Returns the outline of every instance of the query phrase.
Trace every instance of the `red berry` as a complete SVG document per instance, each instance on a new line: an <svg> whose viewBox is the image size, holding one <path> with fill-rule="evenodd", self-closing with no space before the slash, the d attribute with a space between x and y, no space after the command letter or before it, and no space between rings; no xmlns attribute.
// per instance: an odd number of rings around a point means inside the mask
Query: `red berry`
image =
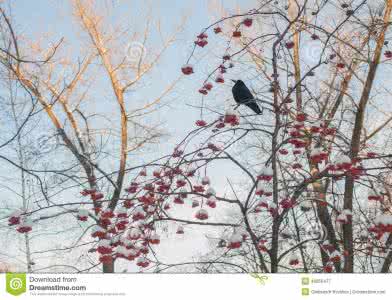
<svg viewBox="0 0 392 300"><path fill-rule="evenodd" d="M195 217L200 220L204 220L208 219L208 214L206 210L202 209L201 209L196 213Z"/></svg>
<svg viewBox="0 0 392 300"><path fill-rule="evenodd" d="M291 41L287 42L286 41L286 45L285 43L287 49L292 49L294 47L295 43Z"/></svg>
<svg viewBox="0 0 392 300"><path fill-rule="evenodd" d="M208 198L207 203L206 203L209 207L214 208L216 208L216 198L214 196L210 196L212 197Z"/></svg>
<svg viewBox="0 0 392 300"><path fill-rule="evenodd" d="M140 266L141 268L145 268L149 266L150 262L145 258L143 257L139 257L137 261L136 265Z"/></svg>
<svg viewBox="0 0 392 300"><path fill-rule="evenodd" d="M204 39L208 38L208 35L205 33L201 33L196 37L199 39Z"/></svg>
<svg viewBox="0 0 392 300"><path fill-rule="evenodd" d="M299 163L294 163L292 166L293 169L301 169L303 166Z"/></svg>
<svg viewBox="0 0 392 300"><path fill-rule="evenodd" d="M199 92L200 93L204 95L207 95L208 93L208 91L206 89L202 88L198 90Z"/></svg>
<svg viewBox="0 0 392 300"><path fill-rule="evenodd" d="M207 125L207 122L203 120L197 120L195 124L197 125L195 126L203 127Z"/></svg>
<svg viewBox="0 0 392 300"><path fill-rule="evenodd" d="M233 32L232 35L233 37L237 38L241 37L242 34L240 33L242 32L237 30Z"/></svg>
<svg viewBox="0 0 392 300"><path fill-rule="evenodd" d="M299 260L296 258L292 259L289 261L289 263L291 266L295 266L299 264Z"/></svg>
<svg viewBox="0 0 392 300"><path fill-rule="evenodd" d="M184 200L180 197L175 197L173 202L176 204L180 204L180 205L184 204Z"/></svg>
<svg viewBox="0 0 392 300"><path fill-rule="evenodd" d="M212 83L208 82L206 83L205 83L203 87L208 91L210 91L211 90L213 86Z"/></svg>
<svg viewBox="0 0 392 300"><path fill-rule="evenodd" d="M214 33L217 34L222 32L222 28L218 26L214 28Z"/></svg>
<svg viewBox="0 0 392 300"><path fill-rule="evenodd" d="M20 224L21 220L21 217L19 212L18 212L14 213L14 214L10 216L8 220L9 224L8 224L9 226L16 225Z"/></svg>
<svg viewBox="0 0 392 300"><path fill-rule="evenodd" d="M91 199L94 201L102 199L104 196L102 193L94 193L90 195Z"/></svg>
<svg viewBox="0 0 392 300"><path fill-rule="evenodd" d="M226 73L226 69L228 69L222 64L219 66L220 72L222 74Z"/></svg>
<svg viewBox="0 0 392 300"><path fill-rule="evenodd" d="M332 265L328 265L330 264L327 265L323 267L324 272L329 273L330 273L334 270L333 269Z"/></svg>
<svg viewBox="0 0 392 300"><path fill-rule="evenodd" d="M288 150L284 149L280 149L279 152L281 155L287 155L288 154Z"/></svg>
<svg viewBox="0 0 392 300"><path fill-rule="evenodd" d="M300 150L293 150L293 154L296 155L298 155L302 153L302 151Z"/></svg>
<svg viewBox="0 0 392 300"><path fill-rule="evenodd" d="M215 82L220 83L224 83L224 79L222 75L220 74L216 77Z"/></svg>
<svg viewBox="0 0 392 300"><path fill-rule="evenodd" d="M182 66L181 71L182 69L183 74L188 75L192 74L193 72L194 74L193 66L189 64L185 64L187 65Z"/></svg>
<svg viewBox="0 0 392 300"><path fill-rule="evenodd" d="M184 234L184 230L183 226L179 225L181 226L178 226L176 233L177 234Z"/></svg>
<svg viewBox="0 0 392 300"><path fill-rule="evenodd" d="M208 41L205 39L200 39L196 41L195 40L195 44L203 48L204 46L208 44Z"/></svg>
<svg viewBox="0 0 392 300"><path fill-rule="evenodd" d="M30 226L24 225L20 225L15 229L20 233L26 233L31 231L32 229L32 227Z"/></svg>
<svg viewBox="0 0 392 300"><path fill-rule="evenodd" d="M110 255L103 255L99 257L99 261L102 263L107 264L112 262L112 256Z"/></svg>
<svg viewBox="0 0 392 300"><path fill-rule="evenodd" d="M305 121L307 117L305 113L299 113L298 115L297 113L296 120L298 122L303 122Z"/></svg>
<svg viewBox="0 0 392 300"><path fill-rule="evenodd" d="M243 22L243 24L247 27L251 27L253 22L254 21L250 18L246 18Z"/></svg>

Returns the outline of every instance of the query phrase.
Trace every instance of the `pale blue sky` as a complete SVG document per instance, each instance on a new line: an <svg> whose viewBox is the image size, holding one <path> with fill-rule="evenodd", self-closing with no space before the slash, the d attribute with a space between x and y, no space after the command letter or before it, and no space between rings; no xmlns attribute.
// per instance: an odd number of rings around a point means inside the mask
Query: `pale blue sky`
<svg viewBox="0 0 392 300"><path fill-rule="evenodd" d="M189 54L196 35L220 14L217 10L211 9L215 3L224 7L229 11L235 11L238 4L245 11L250 8L249 4L256 1L223 0L211 1L206 0L190 1L170 0L172 1L150 1L153 5L153 16L161 20L163 32L167 34L172 33L174 29L181 21L182 17L186 15L186 22L183 31L177 35L177 40L166 52L159 66L156 70L152 81L148 83L150 88L137 92L137 97L147 98L156 96L162 90L180 74L180 68L185 62ZM27 38L42 38L43 33L48 33L48 41L57 42L61 37L65 37L65 43L73 45L75 42L75 55L79 54L77 49L80 30L75 21L70 16L71 10L69 1L50 1L46 0L30 1L25 0L12 2L14 16L18 31L25 34ZM177 99L164 114L160 120L167 122L166 127L170 134L177 137L181 136L193 127L193 123L198 117L199 111L184 104L200 104L201 98L197 91L209 70L215 66L214 56L209 53L210 49L201 49L197 55L207 55L202 64L194 66L200 71L191 77L184 78L170 97ZM142 29L145 22L144 16L148 1L139 1L104 0L96 2L100 5L106 5L111 12L110 16L115 23L129 26L137 31L138 26ZM230 86L225 84L216 89L208 96L206 100L217 98L218 92L218 101L223 100L229 96ZM151 42L157 44L158 36L153 34ZM209 46L216 48L213 38ZM96 90L98 96L104 91Z"/></svg>

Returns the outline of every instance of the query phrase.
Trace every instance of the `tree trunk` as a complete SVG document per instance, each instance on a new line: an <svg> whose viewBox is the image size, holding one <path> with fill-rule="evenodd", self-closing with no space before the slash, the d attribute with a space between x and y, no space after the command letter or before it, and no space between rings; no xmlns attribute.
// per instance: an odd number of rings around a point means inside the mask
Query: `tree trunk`
<svg viewBox="0 0 392 300"><path fill-rule="evenodd" d="M367 77L358 106L357 113L356 112L354 127L351 139L351 145L350 149L351 159L355 159L360 151L361 135L364 124L364 119L366 107L373 84L373 83L379 63L382 49L384 45L385 33L389 25L389 21L391 13L392 4L392 0L388 0L386 6L384 17L383 19L384 25L377 40L377 43L373 58L369 66L368 76ZM343 231L344 249L347 251L348 255L345 260L344 268L344 272L349 273L354 273L353 228L352 223L343 225ZM344 199L344 207L342 208L352 211L352 205L354 186L354 178L351 176L346 176Z"/></svg>

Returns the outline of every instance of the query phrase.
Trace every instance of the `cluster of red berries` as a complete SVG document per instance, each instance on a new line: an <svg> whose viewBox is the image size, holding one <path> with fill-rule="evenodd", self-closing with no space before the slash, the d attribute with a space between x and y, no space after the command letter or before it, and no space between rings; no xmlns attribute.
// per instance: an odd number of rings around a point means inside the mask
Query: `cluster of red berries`
<svg viewBox="0 0 392 300"><path fill-rule="evenodd" d="M202 33L197 36L197 41L196 39L195 44L198 46L203 47L208 44L207 37L208 39L208 35L206 33Z"/></svg>
<svg viewBox="0 0 392 300"><path fill-rule="evenodd" d="M16 226L16 231L20 233L27 233L31 231L32 231L33 223L22 210L16 210L16 211L12 213L8 219L8 226Z"/></svg>
<svg viewBox="0 0 392 300"><path fill-rule="evenodd" d="M392 215L387 214L384 214L377 216L375 220L374 221L374 225L369 228L369 232L376 234L376 237L379 241L385 233L392 233Z"/></svg>
<svg viewBox="0 0 392 300"><path fill-rule="evenodd" d="M84 189L81 193L82 196L90 196L91 200L95 201L103 199L104 197L103 193L99 192L95 189Z"/></svg>
<svg viewBox="0 0 392 300"><path fill-rule="evenodd" d="M210 90L211 92L211 90L213 87L212 83L208 82L206 82L203 86L203 87L199 89L199 93L204 94L202 95L207 95Z"/></svg>

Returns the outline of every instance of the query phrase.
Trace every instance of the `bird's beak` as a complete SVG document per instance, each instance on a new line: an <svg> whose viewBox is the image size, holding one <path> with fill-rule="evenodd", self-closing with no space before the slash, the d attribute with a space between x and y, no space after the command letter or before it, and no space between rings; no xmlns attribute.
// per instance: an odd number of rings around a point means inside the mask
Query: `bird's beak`
<svg viewBox="0 0 392 300"><path fill-rule="evenodd" d="M238 81L236 80L231 80L235 83Z"/></svg>

